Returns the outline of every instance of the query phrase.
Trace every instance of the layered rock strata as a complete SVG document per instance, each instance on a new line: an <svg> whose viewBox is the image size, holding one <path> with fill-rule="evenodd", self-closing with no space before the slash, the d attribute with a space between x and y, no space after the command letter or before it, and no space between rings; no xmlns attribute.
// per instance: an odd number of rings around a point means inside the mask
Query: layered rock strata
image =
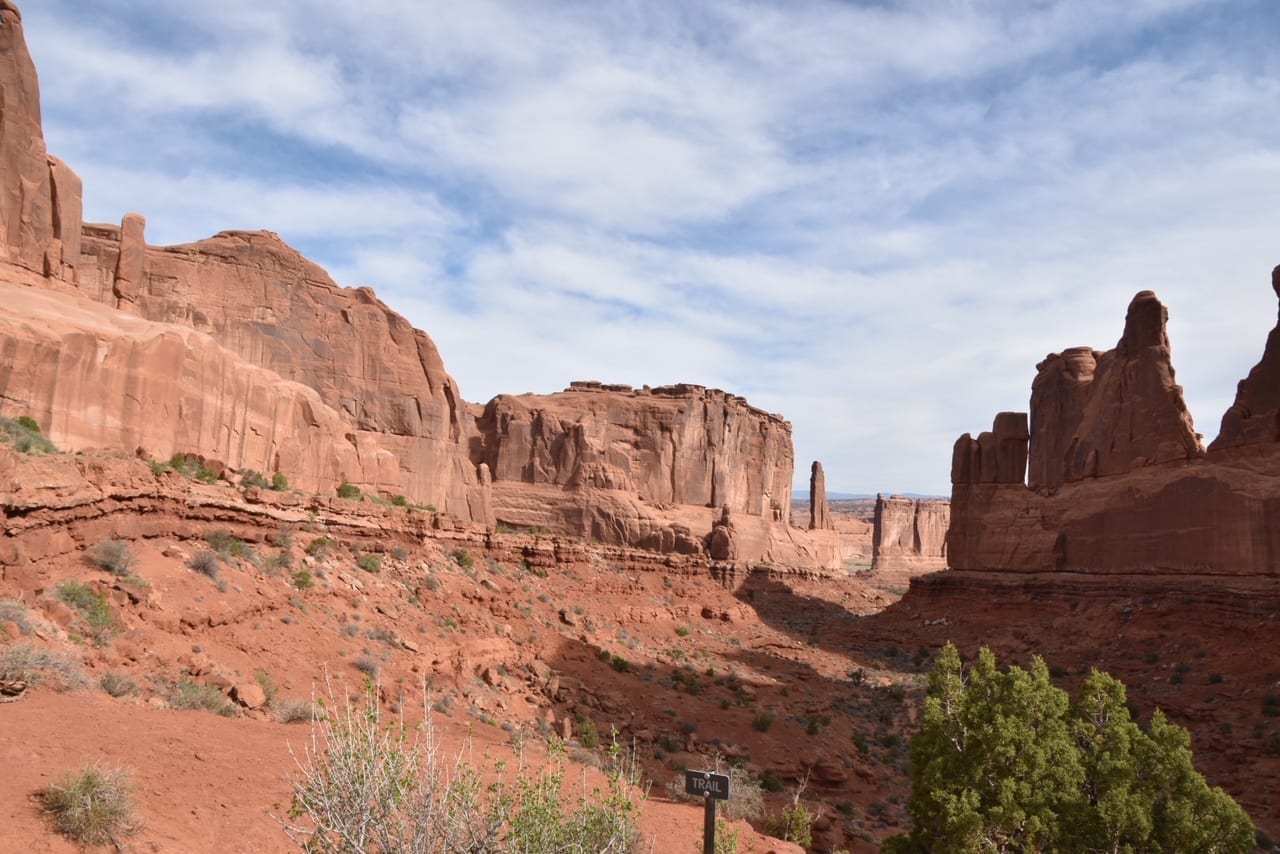
<svg viewBox="0 0 1280 854"><path fill-rule="evenodd" d="M946 540L950 519L950 503L944 499L913 499L900 496L888 497L878 494L875 506L872 549L872 567L874 571L904 570L911 572L924 572L946 568Z"/></svg>
<svg viewBox="0 0 1280 854"><path fill-rule="evenodd" d="M814 461L811 466L809 508L809 530L834 530L830 505L827 498L824 470L820 462Z"/></svg>

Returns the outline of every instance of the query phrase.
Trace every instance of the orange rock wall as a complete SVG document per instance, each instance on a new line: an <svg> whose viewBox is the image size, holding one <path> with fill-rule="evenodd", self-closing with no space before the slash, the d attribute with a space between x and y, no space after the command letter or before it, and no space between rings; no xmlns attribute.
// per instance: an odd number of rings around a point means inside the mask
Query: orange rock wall
<svg viewBox="0 0 1280 854"><path fill-rule="evenodd" d="M876 498L872 548L873 570L883 570L897 568L924 571L944 568L946 564L946 540L950 519L950 504L944 499L914 499L897 496L889 497L881 495Z"/></svg>
<svg viewBox="0 0 1280 854"><path fill-rule="evenodd" d="M975 440L966 435L955 444L948 560L954 569L1090 573L1147 573L1201 575L1277 575L1280 568L1280 452L1274 427L1265 430L1265 401L1280 399L1270 380L1280 375L1279 332L1273 332L1261 363L1241 385L1235 404L1224 419L1225 438L1204 453L1173 376L1165 327L1166 312L1151 292L1142 292L1131 305L1124 335L1116 349L1100 355L1080 348L1042 362L1033 392L1030 436L1018 431L1018 413L1001 413L993 430ZM1017 460L1030 457L1033 487L1013 477ZM1263 416L1252 427L1247 424L1252 412ZM1000 457L1008 465L985 464Z"/></svg>

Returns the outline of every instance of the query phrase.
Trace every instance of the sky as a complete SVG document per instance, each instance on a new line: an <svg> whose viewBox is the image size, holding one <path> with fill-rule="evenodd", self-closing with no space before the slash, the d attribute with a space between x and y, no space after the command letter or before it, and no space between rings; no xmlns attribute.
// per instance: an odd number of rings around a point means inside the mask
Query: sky
<svg viewBox="0 0 1280 854"><path fill-rule="evenodd" d="M187 243L227 229L272 229L347 286L366 285L435 340L465 399L481 403L500 393L556 392L575 379L655 386L685 381L728 390L793 422L797 494L805 494L810 461L822 460L830 491L948 494L951 447L961 433L987 430L998 410L1026 411L1037 362L1070 346L1114 347L1132 295L1150 288L1168 305L1174 364L1198 430L1209 440L1277 320L1269 271L1280 262L1280 4L1267 0L449 0L223 0L217 4L145 0L18 0L40 77L47 145L84 178L86 220L115 223L128 210L146 214L151 244Z"/></svg>

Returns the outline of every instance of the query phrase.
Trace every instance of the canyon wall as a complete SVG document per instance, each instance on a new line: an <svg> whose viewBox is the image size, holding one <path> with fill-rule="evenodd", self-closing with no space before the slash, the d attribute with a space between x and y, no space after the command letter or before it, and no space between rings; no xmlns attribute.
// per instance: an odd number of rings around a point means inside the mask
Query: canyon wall
<svg viewBox="0 0 1280 854"><path fill-rule="evenodd" d="M839 565L834 531L791 531L789 517L794 463L790 423L725 392L687 384L638 390L578 382L561 394L496 398L484 407L467 404L431 339L381 302L370 288L341 288L321 269L269 231L228 231L191 244L157 248L146 243L146 218L129 212L116 224L82 224L81 186L76 174L45 152L36 73L24 40L19 12L10 0L0 0L0 268L5 295L0 316L0 415L32 415L58 446L71 450L105 445L164 459L178 452L198 454L232 468L284 473L296 488L329 493L345 480L384 498L399 496L466 521L539 528L659 551L731 559Z"/></svg>
<svg viewBox="0 0 1280 854"><path fill-rule="evenodd" d="M947 547L950 566L956 569L1042 572L1273 576L1280 571L1280 450L1276 420L1280 397L1274 378L1280 377L1280 332L1272 331L1262 361L1239 386L1236 401L1223 419L1223 434L1207 451L1202 448L1174 376L1165 326L1168 313L1151 292L1144 290L1133 299L1118 346L1105 354L1078 347L1042 361L1033 387L1029 431L1023 413L1000 413L991 432L959 438L954 449L952 515ZM1023 483L1022 470L1030 459L1031 484ZM1271 282L1280 296L1280 267Z"/></svg>
<svg viewBox="0 0 1280 854"><path fill-rule="evenodd" d="M872 548L872 570L880 572L888 571L925 572L942 569L947 566L946 540L950 519L950 503L944 499L914 499L898 496L887 497L878 494L875 507Z"/></svg>

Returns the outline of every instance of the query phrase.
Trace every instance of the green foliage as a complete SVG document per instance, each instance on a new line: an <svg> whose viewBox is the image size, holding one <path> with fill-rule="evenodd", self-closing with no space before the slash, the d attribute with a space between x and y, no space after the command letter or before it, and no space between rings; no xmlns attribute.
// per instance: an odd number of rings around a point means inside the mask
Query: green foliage
<svg viewBox="0 0 1280 854"><path fill-rule="evenodd" d="M599 746L600 741L597 727L592 718L580 713L576 721L579 735L579 741L582 746L589 749L593 749Z"/></svg>
<svg viewBox="0 0 1280 854"><path fill-rule="evenodd" d="M1192 765L1189 734L1157 711L1145 733L1132 719L1122 682L1093 670L1073 705L1065 692L1053 686L1045 663L1037 657L1029 671L1016 667L1000 670L992 653L984 648L966 671L954 645L948 644L936 658L920 732L910 743L914 832L886 841L885 852L1040 851L1252 851L1255 830L1245 812L1220 789L1210 787Z"/></svg>
<svg viewBox="0 0 1280 854"><path fill-rule="evenodd" d="M252 486L264 489L270 488L270 484L262 473L251 469L241 470L241 486L244 487Z"/></svg>
<svg viewBox="0 0 1280 854"><path fill-rule="evenodd" d="M392 506L405 507L409 506L409 502L405 495L397 494L391 500Z"/></svg>
<svg viewBox="0 0 1280 854"><path fill-rule="evenodd" d="M786 841L795 843L807 849L812 845L812 817L797 793L791 804L784 808L782 812L773 823L772 830L773 835Z"/></svg>
<svg viewBox="0 0 1280 854"><path fill-rule="evenodd" d="M0 442L11 445L17 452L34 455L58 453L58 449L42 433L38 423L28 416L22 416L14 419L0 417Z"/></svg>
<svg viewBox="0 0 1280 854"><path fill-rule="evenodd" d="M142 827L134 812L130 775L122 769L111 769L92 764L77 774L68 774L61 782L53 784L39 794L44 811L51 816L56 830L83 845L113 845L121 850L120 837L132 834Z"/></svg>
<svg viewBox="0 0 1280 854"><path fill-rule="evenodd" d="M85 624L89 638L97 645L102 646L119 630L105 595L97 592L83 583L72 581L60 583L54 593L59 600L77 610Z"/></svg>
<svg viewBox="0 0 1280 854"><path fill-rule="evenodd" d="M763 711L755 716L752 722L753 728L762 733L767 732L773 725L775 717L771 712Z"/></svg>
<svg viewBox="0 0 1280 854"><path fill-rule="evenodd" d="M327 536L321 536L314 539L306 546L305 551L308 556L319 557L326 553L336 546L336 541Z"/></svg>
<svg viewBox="0 0 1280 854"><path fill-rule="evenodd" d="M117 539L109 539L100 543L88 552L91 563L118 576L124 577L129 575L136 564L136 559L127 543Z"/></svg>
<svg viewBox="0 0 1280 854"><path fill-rule="evenodd" d="M310 589L315 585L311 573L306 570L298 570L292 576L292 581L295 587L300 590Z"/></svg>
<svg viewBox="0 0 1280 854"><path fill-rule="evenodd" d="M336 492L339 497L345 499L359 500L362 496L362 492L359 487L344 480L337 488Z"/></svg>
<svg viewBox="0 0 1280 854"><path fill-rule="evenodd" d="M468 551L459 548L452 553L452 557L454 561L459 567L465 571L471 570L474 566L474 558Z"/></svg>
<svg viewBox="0 0 1280 854"><path fill-rule="evenodd" d="M273 474L271 482L271 489L275 491L287 491L289 488L289 482L287 476L283 473L278 471Z"/></svg>
<svg viewBox="0 0 1280 854"><path fill-rule="evenodd" d="M205 539L209 546L224 560L230 562L231 558L252 557L252 549L243 541L224 530L217 530L208 534Z"/></svg>
<svg viewBox="0 0 1280 854"><path fill-rule="evenodd" d="M173 710L200 710L212 712L225 717L237 717L238 710L217 688L201 685L188 680L183 680L170 687L166 694L166 703Z"/></svg>
<svg viewBox="0 0 1280 854"><path fill-rule="evenodd" d="M380 573L382 566L382 560L381 556L371 553L367 553L361 555L357 560L357 564L362 570L374 574Z"/></svg>
<svg viewBox="0 0 1280 854"><path fill-rule="evenodd" d="M330 692L329 711L312 724L311 737L292 780L293 796L288 814L280 819L288 836L306 852L520 852L524 854L625 854L642 849L637 823L639 809L632 790L639 777L635 758L615 745L610 752L606 786L574 797L565 782L563 748L553 749L547 765L538 771L519 763L514 771L497 762L480 767L470 762L468 749L452 760L443 759L430 712L413 739L402 722L384 723L373 683L369 683L363 708L355 706L344 692L339 700Z"/></svg>

